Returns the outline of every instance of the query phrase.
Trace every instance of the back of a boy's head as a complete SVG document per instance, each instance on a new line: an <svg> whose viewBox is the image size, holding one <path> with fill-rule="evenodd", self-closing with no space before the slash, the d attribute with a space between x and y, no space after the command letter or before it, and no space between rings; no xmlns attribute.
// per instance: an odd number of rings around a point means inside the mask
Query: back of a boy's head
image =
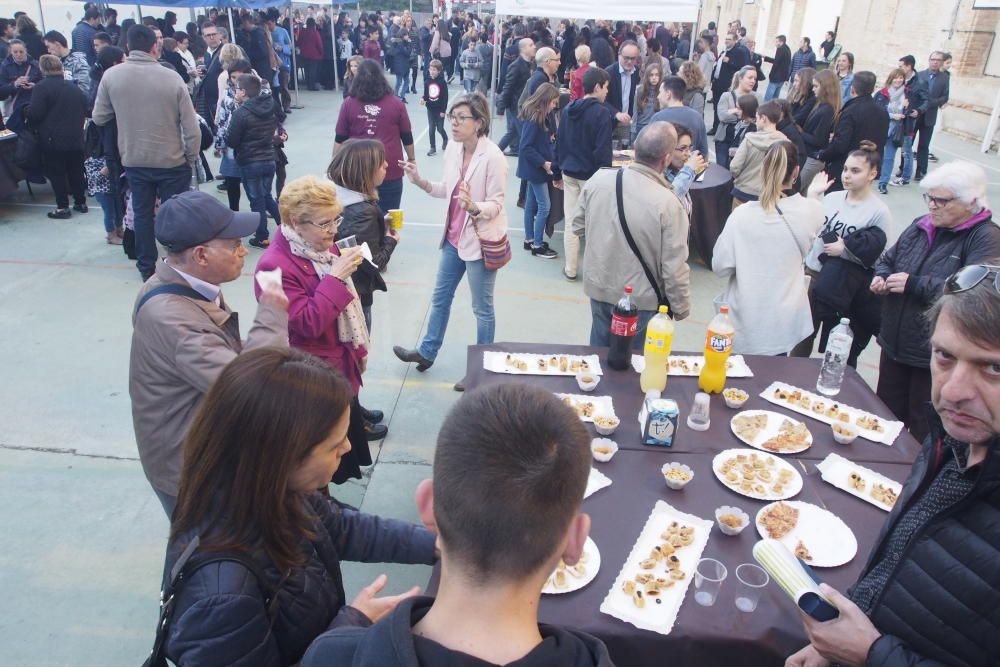
<svg viewBox="0 0 1000 667"><path fill-rule="evenodd" d="M518 581L535 573L552 558L581 505L591 465L590 436L575 412L550 392L521 383L504 383L470 392L450 411L439 433L434 463L434 515L448 558L463 571L482 580Z"/></svg>

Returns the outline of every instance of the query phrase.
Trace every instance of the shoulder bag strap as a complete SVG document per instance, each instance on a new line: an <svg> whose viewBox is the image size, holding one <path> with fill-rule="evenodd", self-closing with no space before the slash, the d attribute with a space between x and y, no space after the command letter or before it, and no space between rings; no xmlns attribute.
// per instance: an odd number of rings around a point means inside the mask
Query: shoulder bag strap
<svg viewBox="0 0 1000 667"><path fill-rule="evenodd" d="M616 178L616 196L619 219L623 233L630 248L637 259L654 291L658 304L667 306L670 317L673 318L673 310L668 299L661 291L657 280L646 264L640 252L628 227L626 220L623 201L623 177L624 167L618 171Z"/></svg>
<svg viewBox="0 0 1000 667"><path fill-rule="evenodd" d="M163 294L168 294L182 296L196 300L205 301L209 301L209 299L189 286L171 283L162 285L151 290L142 297L136 306L135 313L137 315L139 311L150 299Z"/></svg>
<svg viewBox="0 0 1000 667"><path fill-rule="evenodd" d="M803 263L809 251L804 251L800 243L798 238L790 224L785 217L780 208L776 206L777 212L791 235L796 246L800 253Z"/></svg>

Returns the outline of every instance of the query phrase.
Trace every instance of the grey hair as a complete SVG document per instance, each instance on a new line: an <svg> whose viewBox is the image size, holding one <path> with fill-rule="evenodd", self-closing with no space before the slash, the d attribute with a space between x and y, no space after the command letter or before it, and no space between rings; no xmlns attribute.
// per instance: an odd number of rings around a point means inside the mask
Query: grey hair
<svg viewBox="0 0 1000 667"><path fill-rule="evenodd" d="M591 50L589 46L585 44L580 44L575 49L574 54L578 63L589 63L591 59Z"/></svg>
<svg viewBox="0 0 1000 667"><path fill-rule="evenodd" d="M555 50L549 47L543 47L538 49L535 55L535 60L536 66L541 66L556 57L556 53Z"/></svg>
<svg viewBox="0 0 1000 667"><path fill-rule="evenodd" d="M944 164L929 172L920 183L920 187L925 190L936 188L942 188L948 190L961 201L971 207L987 208L989 204L986 195L988 178L983 168L976 164L968 161L957 160Z"/></svg>
<svg viewBox="0 0 1000 667"><path fill-rule="evenodd" d="M672 155L677 143L678 138L674 125L666 121L657 121L649 124L640 132L634 144L635 158L636 162L651 167L655 167L667 156Z"/></svg>

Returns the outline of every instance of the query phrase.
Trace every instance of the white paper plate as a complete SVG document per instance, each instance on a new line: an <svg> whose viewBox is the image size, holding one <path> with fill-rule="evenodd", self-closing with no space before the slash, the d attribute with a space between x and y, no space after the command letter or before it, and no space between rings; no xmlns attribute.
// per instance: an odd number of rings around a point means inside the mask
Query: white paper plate
<svg viewBox="0 0 1000 667"><path fill-rule="evenodd" d="M763 444L771 438L778 435L781 424L786 420L796 424L804 424L800 421L791 417L767 410L747 410L737 413L730 421L730 427L736 437L750 446L765 452L782 455L801 453L813 445L813 438L810 432L805 446L798 449L791 449L779 451L773 451L764 448ZM736 431L735 424L736 419L744 415L751 416L760 414L768 416L767 426L751 441L743 437Z"/></svg>
<svg viewBox="0 0 1000 667"><path fill-rule="evenodd" d="M574 376L582 372L589 373L598 376L603 375L599 357L595 355L568 355L564 354L548 355L528 353L510 353L495 351L484 351L483 356L483 366L486 370L497 373L526 375ZM507 364L508 357L514 360L523 361L527 364L527 369L523 371ZM585 372L580 369L570 370L569 363L586 361L589 367ZM550 361L554 357L559 363L564 357L567 361L567 370L562 371L560 365L552 366ZM540 367L539 360L546 362L544 370Z"/></svg>
<svg viewBox="0 0 1000 667"><path fill-rule="evenodd" d="M898 497L902 489L902 484L872 470L852 462L837 454L831 453L821 462L817 466L824 481L885 511L891 511L893 506L876 499L870 494L876 484L880 484L894 491ZM859 490L850 485L849 480L851 473L857 473L865 482L865 490Z"/></svg>
<svg viewBox="0 0 1000 667"><path fill-rule="evenodd" d="M596 576L600 568L601 562L600 552L592 539L588 537L584 546L583 552L586 556L586 562L581 564L585 570L583 577L576 577L571 572L572 568L567 568L566 576L567 586L563 588L556 588L554 583L555 572L550 576L542 590L542 594L561 594L579 590L591 582Z"/></svg>
<svg viewBox="0 0 1000 667"><path fill-rule="evenodd" d="M574 409L578 406L589 403L593 404L594 408L592 416L587 416L579 415L582 421L594 423L594 416L616 417L614 410L612 396L600 396L556 393L555 396L567 402L571 402Z"/></svg>
<svg viewBox="0 0 1000 667"><path fill-rule="evenodd" d="M584 497L585 499L594 493L612 484L612 480L608 477L596 469L592 467L590 471Z"/></svg>
<svg viewBox="0 0 1000 667"><path fill-rule="evenodd" d="M714 457L712 467L716 478L725 486L732 491L740 495L759 500L781 500L793 497L802 490L803 480L798 470L788 462L767 452L753 452L739 447L721 452ZM729 483L720 471L724 462L733 457L740 455L744 456L751 461L753 455L764 460L767 468L773 470L772 479L770 483L759 482L764 484L766 493L762 494L744 491L740 487L740 481L735 484ZM777 494L772 491L772 487L779 471L784 469L790 470L793 474L781 494ZM774 465L768 465L766 460L774 460Z"/></svg>
<svg viewBox="0 0 1000 667"><path fill-rule="evenodd" d="M668 359L668 376L677 376L698 377L704 364L704 357L700 355L670 355ZM753 377L753 373L742 355L731 355L727 361L727 377L734 378ZM636 373L640 373L644 370L645 362L643 355L632 355L631 364Z"/></svg>
<svg viewBox="0 0 1000 667"><path fill-rule="evenodd" d="M825 509L812 504L800 501L783 501L799 510L797 524L790 532L778 540L794 554L800 539L811 554L812 560L803 561L813 567L836 567L851 561L857 553L858 545L854 533L839 517ZM777 503L771 503L760 510L755 517L755 525L762 538L771 539L761 522L764 512Z"/></svg>

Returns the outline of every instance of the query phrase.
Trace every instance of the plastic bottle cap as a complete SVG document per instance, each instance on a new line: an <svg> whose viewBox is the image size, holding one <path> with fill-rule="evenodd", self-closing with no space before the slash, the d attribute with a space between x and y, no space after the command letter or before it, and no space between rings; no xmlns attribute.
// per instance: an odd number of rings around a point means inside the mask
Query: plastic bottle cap
<svg viewBox="0 0 1000 667"><path fill-rule="evenodd" d="M849 325L850 323L850 319L845 317L844 317L840 319L840 324L845 325Z"/></svg>
<svg viewBox="0 0 1000 667"><path fill-rule="evenodd" d="M630 294L634 291L633 290L632 286L628 285L624 288L625 293Z"/></svg>
<svg viewBox="0 0 1000 667"><path fill-rule="evenodd" d="M665 305L660 305L658 309L658 312L663 314L667 314L669 312L669 308Z"/></svg>
<svg viewBox="0 0 1000 667"><path fill-rule="evenodd" d="M720 313L728 314L729 310L729 306L727 305L723 305L721 306L720 307Z"/></svg>

